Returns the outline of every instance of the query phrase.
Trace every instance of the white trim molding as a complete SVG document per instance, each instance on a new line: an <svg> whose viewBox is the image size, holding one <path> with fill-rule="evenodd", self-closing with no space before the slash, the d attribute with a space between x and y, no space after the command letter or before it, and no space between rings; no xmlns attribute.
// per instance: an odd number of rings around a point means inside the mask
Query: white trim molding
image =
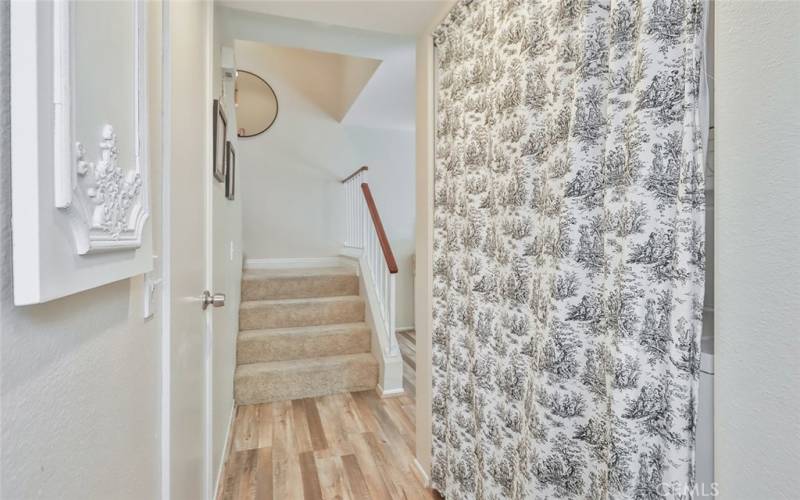
<svg viewBox="0 0 800 500"><path fill-rule="evenodd" d="M389 390L385 390L381 384L376 385L376 391L380 398L384 398L399 397L404 395L406 391L402 387Z"/></svg>
<svg viewBox="0 0 800 500"><path fill-rule="evenodd" d="M171 452L172 440L171 436L172 400L172 234L171 162L172 152L172 79L171 7L170 0L164 0L161 5L161 26L162 48L160 65L162 77L160 91L162 98L160 125L162 136L160 156L161 162L161 244L160 255L162 283L161 309L161 407L160 420L161 438L160 449L161 469L160 500L171 500Z"/></svg>
<svg viewBox="0 0 800 500"><path fill-rule="evenodd" d="M149 197L147 173L147 112L146 29L145 2L132 2L134 25L134 52L132 56L134 75L134 93L132 101L135 135L133 139L135 164L131 170L120 164L116 132L111 124L102 124L98 158L95 162L87 160L85 146L75 136L73 111L75 107L73 101L76 73L73 63L75 50L73 21L75 4L68 0L56 0L53 4L53 100L54 126L53 130L54 202L56 207L68 213L77 253L81 255L99 251L133 249L141 247L144 225L148 217Z"/></svg>
<svg viewBox="0 0 800 500"><path fill-rule="evenodd" d="M420 463L417 458L414 458L414 465L416 469L422 480L424 488L430 487L430 478Z"/></svg>
<svg viewBox="0 0 800 500"><path fill-rule="evenodd" d="M245 269L283 269L306 268L348 266L355 267L356 265L353 259L345 256L336 256L332 257L289 258L265 258L245 259Z"/></svg>
<svg viewBox="0 0 800 500"><path fill-rule="evenodd" d="M213 487L213 498L217 498L220 492L224 475L225 468L228 462L228 458L232 447L233 438L234 434L233 429L236 414L238 406L234 403L231 408L231 409L226 430L225 443Z"/></svg>

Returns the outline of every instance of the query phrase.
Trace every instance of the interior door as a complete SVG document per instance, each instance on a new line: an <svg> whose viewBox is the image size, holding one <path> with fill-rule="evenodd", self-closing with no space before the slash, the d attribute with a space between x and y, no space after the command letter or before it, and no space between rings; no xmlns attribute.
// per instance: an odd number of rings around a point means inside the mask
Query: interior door
<svg viewBox="0 0 800 500"><path fill-rule="evenodd" d="M174 500L210 498L208 436L208 361L209 317L211 308L203 310L201 298L209 283L207 222L208 184L211 173L210 142L211 106L209 101L208 52L210 1L164 1L164 22L168 29L168 54L165 58L165 129L168 160L165 197L165 239L169 242L165 258L168 263L166 288L169 298L169 366L163 375L169 378L169 394L164 398L169 416L164 431L170 435L164 440L168 445L164 493Z"/></svg>

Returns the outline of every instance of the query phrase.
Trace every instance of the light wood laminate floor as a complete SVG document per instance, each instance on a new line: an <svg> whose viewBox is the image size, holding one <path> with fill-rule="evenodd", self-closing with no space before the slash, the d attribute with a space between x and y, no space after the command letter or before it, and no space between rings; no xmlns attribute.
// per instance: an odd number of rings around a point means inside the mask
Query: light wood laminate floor
<svg viewBox="0 0 800 500"><path fill-rule="evenodd" d="M404 362L404 386L407 392L401 397L381 398L373 391L346 393L314 398L238 407L232 431L232 443L217 497L225 500L254 499L320 499L421 499L440 498L436 493L424 487L421 476L414 463L415 437L415 332L401 332L398 337Z"/></svg>

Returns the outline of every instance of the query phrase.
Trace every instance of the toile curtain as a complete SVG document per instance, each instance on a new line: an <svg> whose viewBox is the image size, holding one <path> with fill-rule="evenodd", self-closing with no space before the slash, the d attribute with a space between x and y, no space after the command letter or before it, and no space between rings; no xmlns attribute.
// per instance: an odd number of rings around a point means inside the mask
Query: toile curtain
<svg viewBox="0 0 800 500"><path fill-rule="evenodd" d="M436 116L434 180L433 485L451 499L660 498L693 485L695 424L704 279L704 4L697 0L461 0L436 31Z"/></svg>

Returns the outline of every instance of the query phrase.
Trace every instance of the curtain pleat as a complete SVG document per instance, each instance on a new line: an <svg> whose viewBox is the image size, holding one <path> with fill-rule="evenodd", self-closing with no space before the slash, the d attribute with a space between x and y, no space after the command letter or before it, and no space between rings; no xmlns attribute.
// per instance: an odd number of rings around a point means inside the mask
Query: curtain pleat
<svg viewBox="0 0 800 500"><path fill-rule="evenodd" d="M433 483L448 499L661 498L693 488L695 422L704 282L704 168L703 92L704 4L698 0L476 0L457 4L436 33L436 114L434 182Z"/></svg>

